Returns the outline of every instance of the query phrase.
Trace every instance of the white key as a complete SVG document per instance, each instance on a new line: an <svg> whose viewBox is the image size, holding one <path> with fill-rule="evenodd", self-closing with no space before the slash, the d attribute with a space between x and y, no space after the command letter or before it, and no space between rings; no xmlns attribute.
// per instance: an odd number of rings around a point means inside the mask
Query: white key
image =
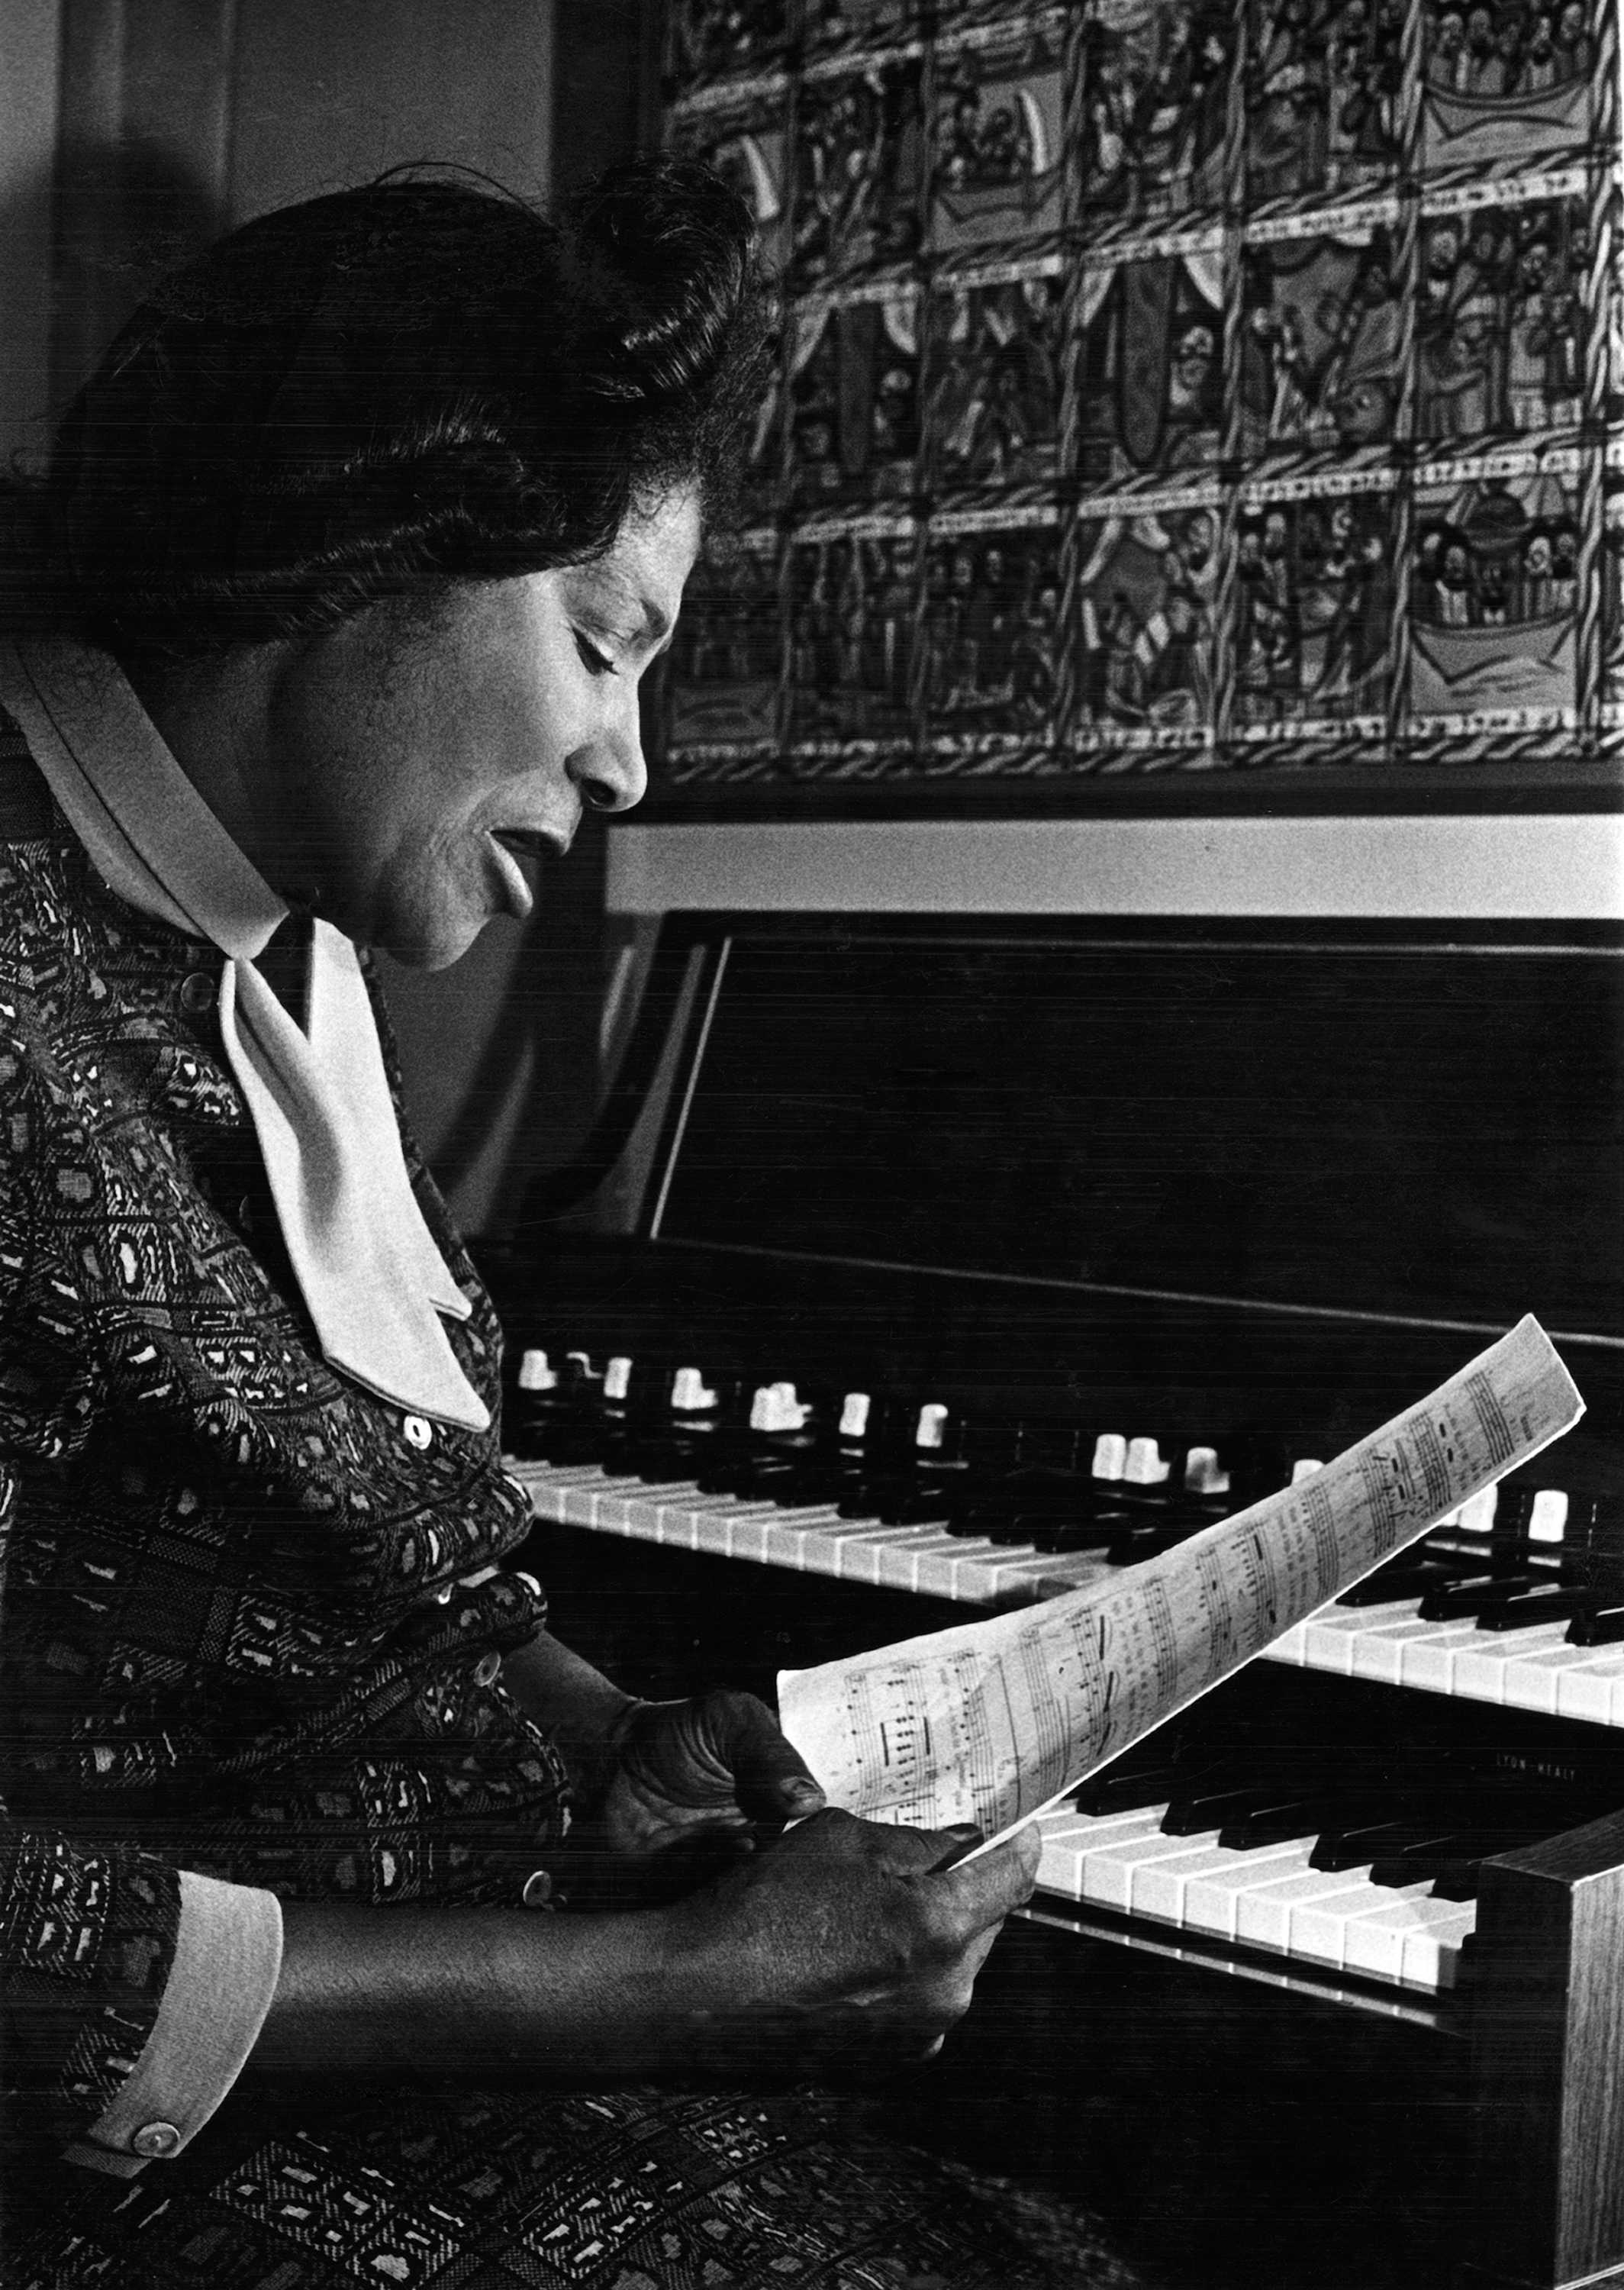
<svg viewBox="0 0 1624 2290"><path fill-rule="evenodd" d="M1188 1854L1191 1838L1166 1836L1158 1827L1153 1832L1089 1849L1084 1873L1085 1898L1123 1910L1132 1910L1135 1905L1135 1886L1142 1884L1144 1872L1159 1862L1177 1860Z"/></svg>
<svg viewBox="0 0 1624 2290"><path fill-rule="evenodd" d="M1473 1621L1467 1620L1427 1626L1422 1633L1405 1639L1401 1650L1398 1682L1404 1685L1448 1693L1452 1691L1455 1661L1462 1652L1470 1652L1482 1637Z"/></svg>
<svg viewBox="0 0 1624 2290"><path fill-rule="evenodd" d="M908 1587L898 1581L912 1557L920 1548L935 1549L940 1539L933 1530L916 1526L886 1525L867 1522L859 1524L853 1532L840 1534L836 1573L843 1577L889 1587Z"/></svg>
<svg viewBox="0 0 1624 2290"><path fill-rule="evenodd" d="M1340 1872L1342 1889L1334 1894L1294 1903L1291 1911L1287 1945L1292 1956L1346 1969L1349 1929L1363 1915L1375 1912L1381 1904L1373 1896L1384 1889L1350 1879L1349 1871ZM1393 1889L1395 1898L1419 1899L1428 1895L1426 1884Z"/></svg>
<svg viewBox="0 0 1624 2290"><path fill-rule="evenodd" d="M1188 1928L1187 1904L1190 1886L1199 1880L1222 1872L1237 1856L1234 1850L1219 1845L1217 1830L1182 1840L1188 1850L1135 1870L1132 1886L1132 1911Z"/></svg>
<svg viewBox="0 0 1624 2290"><path fill-rule="evenodd" d="M1557 1714L1607 1726L1624 1726L1624 1647L1594 1650L1593 1662L1564 1672L1557 1691Z"/></svg>
<svg viewBox="0 0 1624 2290"><path fill-rule="evenodd" d="M1440 1918L1427 1932L1418 1932L1407 1940L1402 1976L1405 1983L1448 1990L1457 1986L1462 1948L1476 1928L1476 1902L1442 1903L1454 1914Z"/></svg>
<svg viewBox="0 0 1624 2290"><path fill-rule="evenodd" d="M780 1514L769 1501L730 1497L717 1498L716 1509L691 1507L684 1516L684 1532L692 1535L691 1548L716 1555L729 1557L736 1556L735 1544L740 1531L757 1526L770 1535Z"/></svg>
<svg viewBox="0 0 1624 2290"><path fill-rule="evenodd" d="M1084 1846L1085 1860L1097 1851L1118 1849L1126 1842L1161 1835L1161 1822L1168 1809L1165 1804L1126 1809L1117 1813L1095 1817Z"/></svg>
<svg viewBox="0 0 1624 2290"><path fill-rule="evenodd" d="M814 1547L814 1538L838 1517L833 1505L786 1513L775 1506L732 1515L720 1523L724 1540L724 1556L757 1562L794 1566L796 1571L812 1571L804 1562L804 1554ZM784 1555L787 1549L794 1553L790 1557ZM795 1538L788 1546L785 1536Z"/></svg>
<svg viewBox="0 0 1624 2290"><path fill-rule="evenodd" d="M1366 1910L1348 1921L1346 1938L1345 1968L1436 1992L1454 1985L1460 1943L1475 1927L1476 1903L1439 1900L1422 1886L1391 1890L1384 1905Z"/></svg>
<svg viewBox="0 0 1624 2290"><path fill-rule="evenodd" d="M1052 1833L1045 1823L1038 1879L1040 1888L1079 1902L1093 1896L1087 1888L1087 1871L1090 1852L1131 1837L1144 1837L1156 1833L1164 1807L1141 1808L1116 1815L1082 1816L1072 1814Z"/></svg>
<svg viewBox="0 0 1624 2290"><path fill-rule="evenodd" d="M987 1565L1001 1557L1000 1547L984 1539L955 1539L940 1528L927 1531L930 1540L924 1540L908 1552L909 1583L923 1594L948 1598L981 1598Z"/></svg>
<svg viewBox="0 0 1624 2290"><path fill-rule="evenodd" d="M1462 1649L1454 1659L1453 1692L1467 1698L1500 1704L1507 1701L1508 1678L1520 1660L1560 1646L1565 1640L1566 1621L1559 1620L1516 1632L1511 1639L1500 1633L1479 1632L1477 1645Z"/></svg>
<svg viewBox="0 0 1624 2290"><path fill-rule="evenodd" d="M1229 1941L1236 1939L1239 1904L1250 1892L1260 1890L1284 1877L1307 1872L1314 1840L1303 1838L1228 1856L1229 1865L1207 1876L1192 1877L1185 1890L1184 1909L1187 1927Z"/></svg>
<svg viewBox="0 0 1624 2290"><path fill-rule="evenodd" d="M1307 1650L1312 1618L1307 1618L1280 1635L1263 1653L1262 1658L1293 1666L1306 1666Z"/></svg>
<svg viewBox="0 0 1624 2290"><path fill-rule="evenodd" d="M1567 1672L1592 1669L1606 1659L1606 1650L1566 1644L1564 1633L1563 1641L1520 1657L1508 1669L1504 1697L1508 1705L1556 1713L1563 1678Z"/></svg>
<svg viewBox="0 0 1624 2290"><path fill-rule="evenodd" d="M1366 1610L1372 1625L1352 1643L1350 1674L1396 1684L1400 1681L1404 1648L1416 1639L1431 1639L1440 1625L1420 1620L1412 1599L1401 1615L1395 1616L1389 1608Z"/></svg>
<svg viewBox="0 0 1624 2290"><path fill-rule="evenodd" d="M1044 1597L1060 1596L1114 1576L1119 1572L1110 1567L1098 1552L1077 1552L1051 1557L1045 1563L1045 1570L1039 1583L1039 1594Z"/></svg>
<svg viewBox="0 0 1624 2290"><path fill-rule="evenodd" d="M1293 1918L1319 1902L1328 1902L1348 1890L1361 1871L1304 1870L1301 1873L1280 1878L1247 1893L1238 1902L1236 1936L1242 1942L1285 1953L1291 1950Z"/></svg>
<svg viewBox="0 0 1624 2290"><path fill-rule="evenodd" d="M1034 1600L1041 1595L1041 1587L1052 1562L1043 1554L1023 1554L993 1544L985 1556L976 1552L961 1575L956 1574L956 1585L962 1581L964 1588L956 1594L978 1596L990 1603L1012 1603Z"/></svg>
<svg viewBox="0 0 1624 2290"><path fill-rule="evenodd" d="M803 1511L780 1509L770 1505L760 1527L764 1547L775 1563L801 1572L832 1573L836 1564L836 1539L843 1529L858 1530L868 1522L841 1520L834 1505Z"/></svg>
<svg viewBox="0 0 1624 2290"><path fill-rule="evenodd" d="M567 1467L526 1464L518 1466L515 1473L525 1485L536 1516L560 1523L570 1523L569 1501L579 1488L597 1483L603 1478L597 1466L589 1464Z"/></svg>
<svg viewBox="0 0 1624 2290"><path fill-rule="evenodd" d="M1334 1608L1311 1617L1307 1632L1307 1659L1308 1667L1345 1675L1352 1674L1358 1642L1374 1628L1385 1622L1414 1619L1413 1600L1374 1609Z"/></svg>
<svg viewBox="0 0 1624 2290"><path fill-rule="evenodd" d="M606 1482L597 1489L580 1489L575 1499L596 1526L653 1541L668 1540L670 1532L661 1517L666 1509L685 1509L700 1498L690 1480L675 1480L651 1485L637 1483L633 1489L624 1482Z"/></svg>
<svg viewBox="0 0 1624 2290"><path fill-rule="evenodd" d="M605 1478L599 1485L578 1489L578 1497L589 1504L592 1524L604 1531L635 1533L647 1531L655 1524L648 1516L652 1504L657 1506L662 1493L685 1496L692 1493L692 1482L671 1481L663 1487Z"/></svg>

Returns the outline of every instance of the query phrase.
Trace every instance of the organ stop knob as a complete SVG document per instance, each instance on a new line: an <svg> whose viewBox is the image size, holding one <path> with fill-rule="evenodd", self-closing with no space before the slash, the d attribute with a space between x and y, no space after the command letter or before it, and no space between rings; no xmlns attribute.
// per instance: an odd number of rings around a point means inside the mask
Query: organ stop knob
<svg viewBox="0 0 1624 2290"><path fill-rule="evenodd" d="M839 1437L848 1440L860 1440L866 1437L871 1407L870 1395L860 1391L845 1394L838 1425Z"/></svg>
<svg viewBox="0 0 1624 2290"><path fill-rule="evenodd" d="M700 1370L693 1366L682 1366L676 1372L671 1389L670 1404L672 1410L678 1413L700 1413L710 1410L717 1405L718 1394L707 1386Z"/></svg>
<svg viewBox="0 0 1624 2290"><path fill-rule="evenodd" d="M1118 1483L1124 1476L1128 1453L1127 1443L1120 1433L1103 1433L1095 1441L1090 1474L1095 1479Z"/></svg>
<svg viewBox="0 0 1624 2290"><path fill-rule="evenodd" d="M917 1449L938 1450L942 1446L949 1410L940 1403L929 1403L920 1408L914 1441Z"/></svg>
<svg viewBox="0 0 1624 2290"><path fill-rule="evenodd" d="M517 1389L531 1393L549 1391L557 1388L558 1375L551 1367L547 1351L538 1349L529 1349L523 1353L517 1376Z"/></svg>
<svg viewBox="0 0 1624 2290"><path fill-rule="evenodd" d="M1222 1468L1216 1450L1209 1446L1193 1446L1187 1453L1184 1471L1184 1486L1188 1493L1200 1496L1211 1496L1228 1493L1230 1487L1229 1474Z"/></svg>
<svg viewBox="0 0 1624 2290"><path fill-rule="evenodd" d="M1141 1486L1151 1486L1164 1484L1169 1477L1171 1466L1161 1457L1157 1442L1154 1437L1134 1437L1129 1444L1123 1477L1126 1484Z"/></svg>
<svg viewBox="0 0 1624 2290"><path fill-rule="evenodd" d="M798 1431L804 1428L810 1410L798 1398L794 1382L780 1381L756 1389L753 1398L749 1419L749 1429L756 1433L775 1434Z"/></svg>

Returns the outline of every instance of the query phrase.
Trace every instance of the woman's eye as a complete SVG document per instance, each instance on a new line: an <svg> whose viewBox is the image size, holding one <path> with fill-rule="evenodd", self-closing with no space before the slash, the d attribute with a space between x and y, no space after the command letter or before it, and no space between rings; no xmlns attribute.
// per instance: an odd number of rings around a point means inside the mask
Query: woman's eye
<svg viewBox="0 0 1624 2290"><path fill-rule="evenodd" d="M572 631L578 651L588 672L594 676L611 675L616 673L612 661L588 639L579 629Z"/></svg>

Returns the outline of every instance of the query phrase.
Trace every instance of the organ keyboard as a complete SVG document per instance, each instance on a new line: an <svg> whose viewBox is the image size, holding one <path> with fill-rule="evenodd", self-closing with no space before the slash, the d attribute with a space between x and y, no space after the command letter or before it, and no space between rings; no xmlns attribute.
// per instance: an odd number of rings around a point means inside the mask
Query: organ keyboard
<svg viewBox="0 0 1624 2290"><path fill-rule="evenodd" d="M1404 2056L1403 2090L1448 2089L1477 2127L1458 2261L1482 2280L1545 2290L1624 2273L1624 1284L1620 1283L1620 947L1606 933L1056 924L692 917L668 923L618 1094L575 1180L620 1205L596 1230L534 1229L490 1271L514 1346L508 1445L538 1518L534 1558L566 1621L592 1620L603 1657L652 1692L728 1679L770 1690L774 1669L1100 1580L1263 1494L1429 1389L1526 1309L1540 1312L1590 1405L1580 1430L1338 1603L1047 1818L1035 1924L1062 1987L1080 1964L1159 1962L1172 2025L1211 1982L1433 2050Z"/></svg>
<svg viewBox="0 0 1624 2290"><path fill-rule="evenodd" d="M1585 1560L1565 1564L1558 1541L1509 1539L1482 1557L1471 1548L1478 1536L1445 1526L1422 1545L1433 1579L1428 1587L1368 1604L1383 1576L1361 1588L1356 1602L1329 1605L1276 1640L1262 1659L1615 1726L1624 1726L1624 1643L1584 1644L1584 1631L1617 1610L1619 1589L1612 1576L1593 1590L1564 1589L1564 1574L1582 1575ZM600 1533L973 1605L1006 1605L1062 1594L1107 1578L1113 1570L1097 1550L1048 1555L1028 1546L954 1533L945 1523L890 1525L873 1517L842 1517L833 1502L796 1507L701 1490L693 1481L628 1482L590 1464L550 1469L514 1458L538 1517ZM1458 1584L1476 1605L1455 1618L1424 1615L1425 1601ZM1396 1587L1417 1575L1419 1562L1409 1554L1388 1572ZM1602 1515L1624 1549L1624 1509ZM1554 1602L1564 1608L1557 1620L1543 1618Z"/></svg>

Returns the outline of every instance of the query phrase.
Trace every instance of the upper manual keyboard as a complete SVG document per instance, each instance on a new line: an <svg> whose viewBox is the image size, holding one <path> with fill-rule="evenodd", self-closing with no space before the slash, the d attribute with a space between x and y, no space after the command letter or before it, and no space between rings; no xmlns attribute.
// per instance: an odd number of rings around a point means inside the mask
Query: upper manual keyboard
<svg viewBox="0 0 1624 2290"><path fill-rule="evenodd" d="M701 1492L691 1479L653 1484L608 1475L591 1462L561 1467L522 1461L511 1465L540 1518L644 1541L972 1604L1004 1605L1031 1602L1118 1576L1100 1550L1048 1553L950 1532L939 1523L886 1525L876 1518L842 1518L834 1504L786 1507L767 1500ZM1584 1645L1569 1643L1570 1621L1541 1621L1538 1583L1526 1597L1526 1622L1501 1610L1497 1629L1482 1628L1472 1616L1428 1621L1414 1597L1363 1607L1331 1605L1281 1637L1264 1658L1429 1692L1624 1727L1624 1643ZM1491 1565L1455 1549L1459 1569ZM1546 1552L1553 1584L1560 1564L1554 1544ZM1436 1540L1471 1549L1470 1539L1458 1534Z"/></svg>

